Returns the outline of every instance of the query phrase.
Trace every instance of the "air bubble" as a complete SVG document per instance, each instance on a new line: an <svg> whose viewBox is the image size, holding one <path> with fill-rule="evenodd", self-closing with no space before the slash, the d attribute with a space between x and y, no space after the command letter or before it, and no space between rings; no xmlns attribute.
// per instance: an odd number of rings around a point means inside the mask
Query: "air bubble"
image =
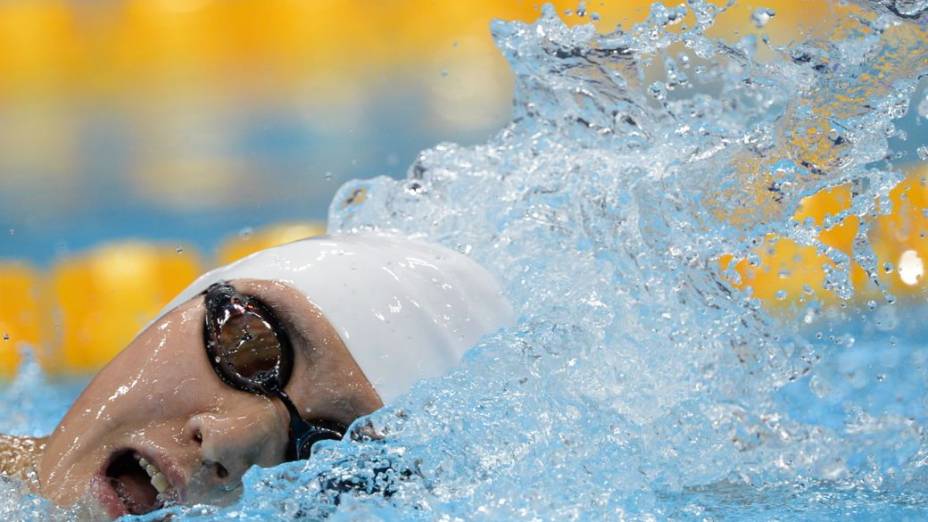
<svg viewBox="0 0 928 522"><path fill-rule="evenodd" d="M649 87L649 92L656 100L661 101L665 101L667 94L667 87L665 83L661 81L657 81L652 83Z"/></svg>
<svg viewBox="0 0 928 522"><path fill-rule="evenodd" d="M919 159L923 161L928 161L928 146L923 145L918 147L917 146L916 152Z"/></svg>
<svg viewBox="0 0 928 522"><path fill-rule="evenodd" d="M761 28L767 25L772 17L774 17L776 13L775 10L768 8L758 8L753 11L751 15L751 20L756 28Z"/></svg>

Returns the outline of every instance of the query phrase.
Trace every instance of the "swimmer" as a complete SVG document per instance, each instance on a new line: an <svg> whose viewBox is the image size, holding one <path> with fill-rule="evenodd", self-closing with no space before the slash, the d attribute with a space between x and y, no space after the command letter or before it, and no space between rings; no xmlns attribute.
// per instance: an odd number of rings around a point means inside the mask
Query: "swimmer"
<svg viewBox="0 0 928 522"><path fill-rule="evenodd" d="M307 239L266 250L201 276L178 297L89 383L51 435L40 439L10 437L0 438L0 473L23 479L36 492L62 506L77 505L86 519L148 513L167 504L228 503L239 496L242 475L252 466L273 466L285 461L309 458L315 441L342 438L351 422L384 406L421 379L443 375L482 336L512 321L512 311L492 276L469 258L437 245L380 234L363 234Z"/></svg>

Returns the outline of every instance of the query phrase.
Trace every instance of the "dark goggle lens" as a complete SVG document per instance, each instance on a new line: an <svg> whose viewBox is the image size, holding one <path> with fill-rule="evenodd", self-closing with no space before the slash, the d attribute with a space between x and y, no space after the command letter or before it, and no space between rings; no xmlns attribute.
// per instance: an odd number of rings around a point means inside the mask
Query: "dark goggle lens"
<svg viewBox="0 0 928 522"><path fill-rule="evenodd" d="M215 284L206 291L206 313L205 344L209 359L218 376L227 383L241 390L266 394L281 391L289 378L292 365L292 353L288 339L273 313L257 299L237 293L230 285Z"/></svg>
<svg viewBox="0 0 928 522"><path fill-rule="evenodd" d="M277 376L282 359L282 346L272 325L259 315L247 309L244 313L234 314L220 326L216 352L214 356L225 372L233 372L243 379L261 382Z"/></svg>

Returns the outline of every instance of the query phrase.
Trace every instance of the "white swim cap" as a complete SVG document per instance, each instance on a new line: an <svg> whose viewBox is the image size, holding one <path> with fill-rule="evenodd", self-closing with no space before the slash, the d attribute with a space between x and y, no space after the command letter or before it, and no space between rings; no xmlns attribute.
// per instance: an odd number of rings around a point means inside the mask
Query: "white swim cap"
<svg viewBox="0 0 928 522"><path fill-rule="evenodd" d="M444 374L459 361L463 353L483 335L512 322L513 312L492 275L468 257L438 245L382 234L363 234L312 238L261 251L229 265L215 269L201 276L166 307L167 311L192 298L215 282L245 278L281 281L300 291L321 311L336 330L359 366L385 404L405 392L418 380Z"/></svg>

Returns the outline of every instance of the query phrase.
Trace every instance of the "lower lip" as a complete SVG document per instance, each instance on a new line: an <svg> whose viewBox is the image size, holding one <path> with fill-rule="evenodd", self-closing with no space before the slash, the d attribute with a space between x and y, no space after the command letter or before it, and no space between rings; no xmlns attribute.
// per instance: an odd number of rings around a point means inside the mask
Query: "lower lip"
<svg viewBox="0 0 928 522"><path fill-rule="evenodd" d="M93 496L97 499L109 516L114 519L129 513L116 492L111 485L107 477L100 475L95 475L91 482L91 491Z"/></svg>

